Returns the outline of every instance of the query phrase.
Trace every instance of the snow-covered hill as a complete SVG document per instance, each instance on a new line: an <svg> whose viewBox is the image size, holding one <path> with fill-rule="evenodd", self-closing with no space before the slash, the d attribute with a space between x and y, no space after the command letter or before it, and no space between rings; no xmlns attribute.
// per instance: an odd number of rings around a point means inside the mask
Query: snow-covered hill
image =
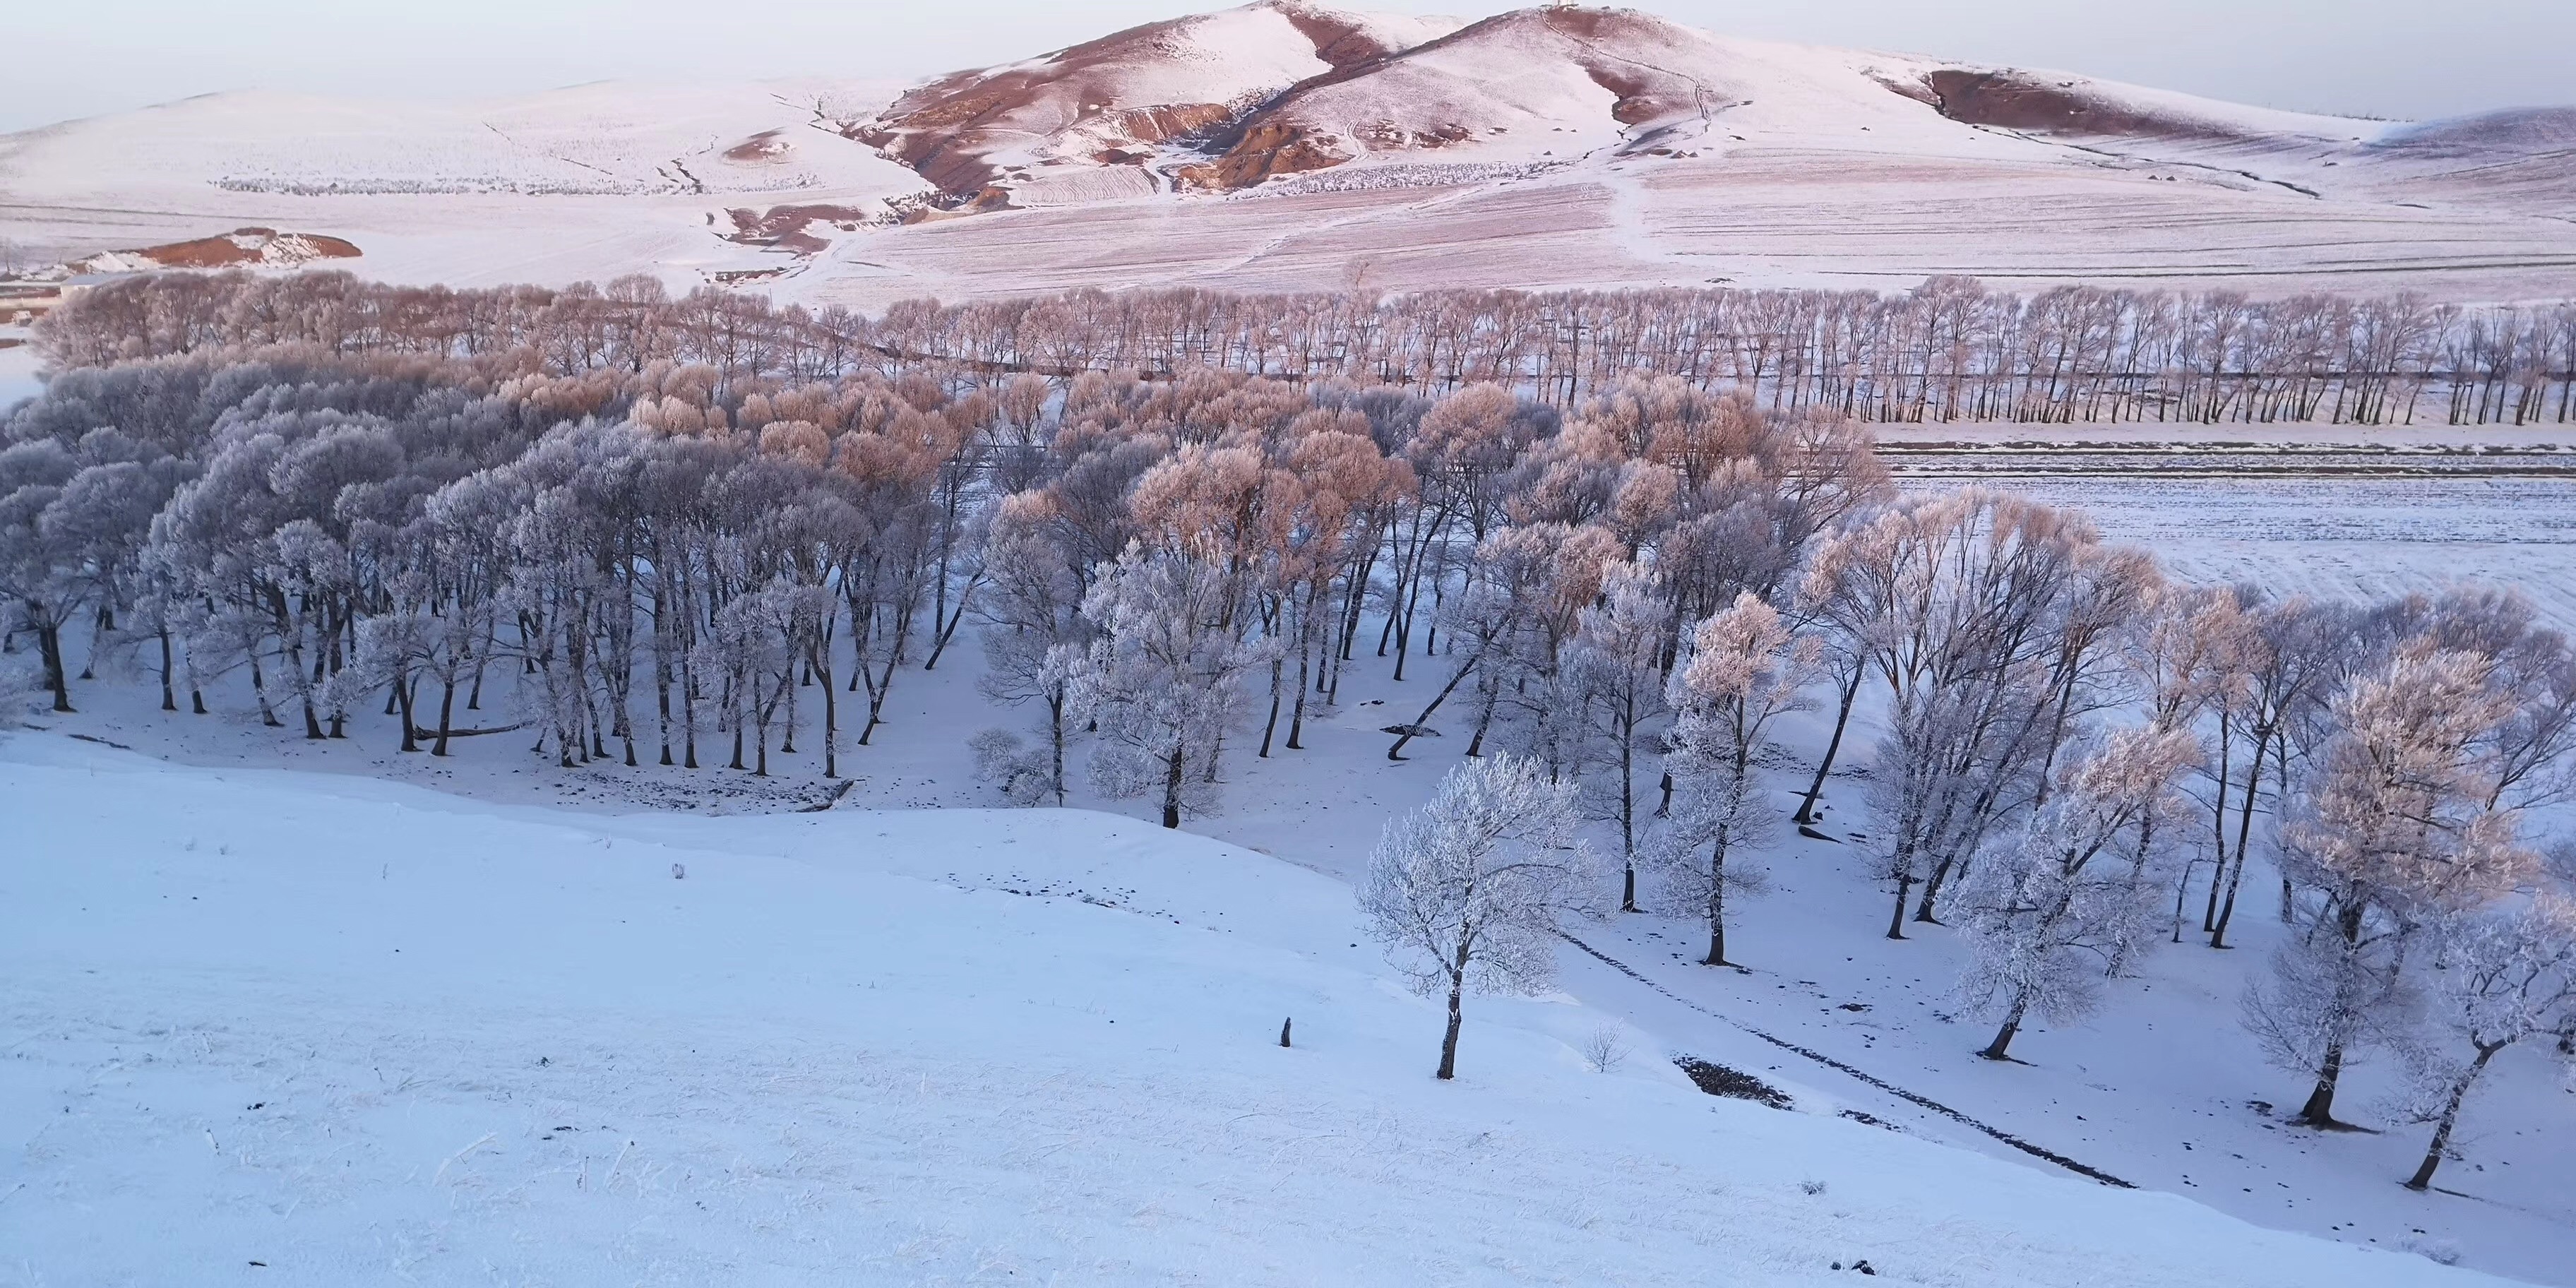
<svg viewBox="0 0 2576 1288"><path fill-rule="evenodd" d="M1635 11L1554 7L1507 12L1426 44L1292 88L1242 122L1221 158L1188 174L1206 187L1239 188L1282 170L1434 159L1443 163L1536 162L1723 153L1733 144L1825 143L1931 155L1993 155L1974 148L1978 131L2150 140L2359 141L2381 132L2374 124L2250 109L2118 85L1997 69L1973 69L1893 56L1728 39ZM1303 164L1281 165L1282 150L1299 150Z"/></svg>
<svg viewBox="0 0 2576 1288"><path fill-rule="evenodd" d="M930 191L912 171L839 134L837 121L872 111L901 88L895 81L842 81L676 86L637 82L595 83L517 99L454 103L369 101L259 92L223 93L0 137L0 233L16 241L20 258L40 261L193 240L252 223L340 237L364 252L351 270L403 281L602 280L626 272L655 272L680 283L762 264L761 249L723 240L739 232L728 211L790 203L837 209L853 220L890 218L887 203Z"/></svg>
<svg viewBox="0 0 2576 1288"><path fill-rule="evenodd" d="M1258 0L1241 8L1148 24L1027 61L954 73L921 86L849 131L906 162L947 193L994 203L1042 204L1151 194L1159 188L1149 163L1167 145L1201 140L1234 126L1277 95L1320 76L1362 68L1454 29L1451 21L1350 13L1293 0Z"/></svg>
<svg viewBox="0 0 2576 1288"><path fill-rule="evenodd" d="M873 307L903 296L1003 295L1074 286L1205 285L1228 288L1640 285L1910 286L1929 274L1965 272L2019 285L2146 280L2267 293L2418 290L2469 303L2576 295L2576 162L2568 108L2542 108L2420 123L2355 120L2232 104L2063 73L1733 39L1633 11L1565 6L1524 9L1469 24L1348 12L1297 0L1259 0L1236 9L1152 23L1034 58L997 47L993 64L918 83L600 84L500 103L395 105L244 92L0 137L0 231L32 254L59 259L207 236L250 223L342 237L366 250L357 270L400 281L574 280L652 271L674 286L754 280L807 301Z"/></svg>
<svg viewBox="0 0 2576 1288"><path fill-rule="evenodd" d="M20 1282L859 1283L1800 1283L1843 1282L1860 1260L1891 1283L2424 1285L2491 1282L2414 1257L2259 1230L2171 1196L2110 1190L1836 1119L1701 1096L1633 1029L1639 1056L1598 1073L1577 1052L1606 1018L1563 999L1475 1004L1457 1085L1429 1079L1436 1013L1394 987L1336 882L1261 855L1106 815L846 812L725 819L590 816L487 804L343 776L180 768L51 736L0 741L0 813L14 822L0 861L0 1114L14 1145L0 1161L0 1241Z"/></svg>

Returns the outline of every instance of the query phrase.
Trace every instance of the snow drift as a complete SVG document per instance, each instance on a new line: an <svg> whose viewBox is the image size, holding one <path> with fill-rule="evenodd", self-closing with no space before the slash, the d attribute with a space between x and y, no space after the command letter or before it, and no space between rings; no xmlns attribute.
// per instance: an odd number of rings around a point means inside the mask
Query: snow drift
<svg viewBox="0 0 2576 1288"><path fill-rule="evenodd" d="M1104 815L954 812L602 818L482 804L349 777L178 768L50 736L0 742L0 807L14 826L0 869L6 1122L21 1146L0 1167L0 1234L17 1269L42 1282L205 1282L231 1271L286 1285L369 1281L619 1283L949 1282L991 1276L1065 1282L1404 1283L1502 1282L1811 1283L1864 1259L1891 1281L1936 1284L2376 1285L2493 1282L2407 1257L2259 1230L2172 1197L2111 1191L1841 1121L1702 1096L1657 1058L1594 1073L1572 1047L1600 1019L1565 1001L1476 1003L1455 1086L1429 1079L1436 1012L1393 987L1338 883L1246 851Z"/></svg>

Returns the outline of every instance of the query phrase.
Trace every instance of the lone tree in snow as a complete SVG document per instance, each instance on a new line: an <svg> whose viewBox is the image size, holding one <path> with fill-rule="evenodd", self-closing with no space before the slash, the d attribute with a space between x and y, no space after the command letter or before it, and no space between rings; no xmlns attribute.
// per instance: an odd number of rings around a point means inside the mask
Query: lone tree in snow
<svg viewBox="0 0 2576 1288"><path fill-rule="evenodd" d="M1803 692L1824 668L1822 645L1815 637L1796 638L1775 610L1747 591L1731 606L1698 625L1689 662L1669 680L1666 699L1677 715L1668 736L1667 768L1677 788L1672 824L1658 852L1670 886L1704 910L1710 935L1705 965L1726 965L1725 916L1727 893L1759 893L1760 874L1736 857L1743 849L1761 844L1776 828L1776 816L1763 800L1759 759L1775 718L1804 706Z"/></svg>
<svg viewBox="0 0 2576 1288"><path fill-rule="evenodd" d="M2078 1020L2098 1007L2105 963L2122 960L2152 944L2159 929L2159 888L2152 875L2154 819L2182 807L2173 782L2201 759L2201 748L2187 731L2150 728L2111 733L2093 752L2060 767L2052 795L2017 836L1999 839L1970 870L1958 895L1970 955L1960 988L1971 1008L2002 1017L1994 1038L1978 1055L2003 1061L2024 1019L2033 1012L2056 1021Z"/></svg>
<svg viewBox="0 0 2576 1288"><path fill-rule="evenodd" d="M2433 1010L2452 1041L2447 1050L2419 1050L2411 1108L2415 1119L2436 1124L2425 1155L2406 1185L2419 1191L2428 1188L2449 1147L2450 1138L2468 1094L2495 1055L2524 1038L2553 1033L2563 1053L2576 1033L2576 907L2561 897L2546 894L2513 911L2459 919L2444 927L2444 942L2436 960Z"/></svg>
<svg viewBox="0 0 2576 1288"><path fill-rule="evenodd" d="M1390 959L1426 997L1446 989L1448 1010L1437 1078L1453 1078L1465 990L1534 993L1553 979L1555 941L1566 916L1598 914L1602 882L1592 855L1575 836L1578 825L1571 784L1551 783L1534 762L1507 753L1463 763L1445 777L1428 804L1388 824L1358 898L1374 937L1387 944Z"/></svg>

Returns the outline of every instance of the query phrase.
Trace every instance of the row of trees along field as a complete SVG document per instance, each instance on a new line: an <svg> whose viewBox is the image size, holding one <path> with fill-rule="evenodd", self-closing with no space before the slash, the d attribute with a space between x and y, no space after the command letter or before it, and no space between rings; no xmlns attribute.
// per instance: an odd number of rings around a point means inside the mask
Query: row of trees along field
<svg viewBox="0 0 2576 1288"><path fill-rule="evenodd" d="M81 365L243 344L308 343L340 351L459 358L529 347L557 374L667 362L712 366L723 382L756 374L815 381L939 360L964 375L1230 370L1296 381L1340 380L1433 395L1498 382L1566 410L1640 372L1749 392L1766 411L1820 409L1869 421L2527 424L2576 419L2576 304L2461 309L2414 296L2253 298L2066 286L2029 296L1988 290L1971 278L1935 278L1906 293L1684 289L1595 292L1442 291L1391 297L1099 291L951 305L912 300L871 319L836 307L817 312L707 287L674 300L651 278L624 278L601 287L403 288L322 273L140 276L86 290L50 317L45 342L60 361Z"/></svg>
<svg viewBox="0 0 2576 1288"><path fill-rule="evenodd" d="M1432 819L1390 832L1371 914L1402 908L1452 963L1421 980L1528 982L1552 959L1519 940L1589 902L1677 911L1704 920L1717 966L1780 828L1809 822L1846 739L1867 740L1868 843L1891 899L1885 933L1946 919L1971 945L1963 995L1995 1020L1999 1059L2027 1017L2080 1018L2159 944L2226 941L2250 905L2285 923L2281 949L2249 985L2246 1020L2274 1058L2309 1081L2304 1120L2331 1124L2341 1072L2367 1052L2407 1057L2439 1133L2417 1182L2428 1183L2459 1107L2497 1051L2576 1048L2569 872L2524 838L2527 818L2568 794L2576 663L2515 595L2474 590L2358 605L2168 582L2144 553L2108 546L2080 516L1983 491L1898 498L1854 421L1668 377L1630 376L1564 409L1493 383L1443 394L1205 370L1166 380L885 360L828 380L672 361L567 365L532 343L443 358L271 343L65 368L8 418L0 465L0 594L57 710L72 706L73 666L132 656L172 711L232 684L271 721L327 743L364 703L396 716L404 750L442 755L456 737L513 729L565 768L604 758L766 772L769 753L810 739L826 773L878 734L887 694L975 625L984 693L1023 716L974 740L981 772L1010 800L1063 802L1076 765L1107 796L1149 800L1166 826L1215 807L1230 759L1293 754L1354 663L1420 681L1421 709L1388 731L1393 759L1439 725L1516 782L1465 783L1440 799L1482 818L1503 798L1528 825L1498 836ZM1586 831L1602 840L1601 880L1492 885L1476 875ZM1808 764L1778 745L1781 719L1811 705L1831 732Z"/></svg>

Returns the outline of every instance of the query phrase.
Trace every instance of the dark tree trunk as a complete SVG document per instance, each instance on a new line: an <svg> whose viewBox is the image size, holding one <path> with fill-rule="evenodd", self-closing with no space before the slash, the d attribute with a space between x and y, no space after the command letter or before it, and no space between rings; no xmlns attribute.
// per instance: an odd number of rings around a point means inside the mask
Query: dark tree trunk
<svg viewBox="0 0 2576 1288"><path fill-rule="evenodd" d="M2448 1142L2468 1092L2490 1060L2503 1044L2480 1046L2473 1062L2454 1083L2448 1094L2434 1134L2419 1166L2410 1179L2405 1182L2406 1187L2420 1192L2428 1188L2436 1171L2446 1152Z"/></svg>
<svg viewBox="0 0 2576 1288"><path fill-rule="evenodd" d="M1861 672L1856 668L1851 678L1841 687L1836 721L1826 749L1809 788L1792 820L1801 825L1811 825L1815 820L1815 808L1839 749L1861 681Z"/></svg>
<svg viewBox="0 0 2576 1288"><path fill-rule="evenodd" d="M453 679L442 680L442 691L439 715L439 723L431 753L435 757L447 757L452 726L451 720L456 688Z"/></svg>
<svg viewBox="0 0 2576 1288"><path fill-rule="evenodd" d="M1065 700L1060 689L1049 697L1051 760L1051 787L1061 808L1068 802L1064 763L1065 741Z"/></svg>
<svg viewBox="0 0 2576 1288"><path fill-rule="evenodd" d="M2341 1125L2333 1117L2331 1112L2345 1056L2343 1042L2337 1041L2329 1044L2320 1067L2316 1084L2293 1120L2308 1126L2322 1128Z"/></svg>
<svg viewBox="0 0 2576 1288"><path fill-rule="evenodd" d="M1470 655L1469 659L1460 665L1440 691L1407 728L1418 729L1435 713L1481 658L1481 652ZM1397 740L1389 749L1387 757L1391 762L1404 760L1400 752L1416 735L1410 731L1398 736ZM1485 726L1480 722L1476 738L1472 741L1467 754L1473 756L1479 753Z"/></svg>
<svg viewBox="0 0 2576 1288"><path fill-rule="evenodd" d="M408 674L398 673L393 684L394 697L399 708L402 734L399 750L405 753L418 752L417 735Z"/></svg>
<svg viewBox="0 0 2576 1288"><path fill-rule="evenodd" d="M177 711L173 679L173 649L170 633L164 625L158 632L161 657L161 671L160 676L162 692L161 710L168 711Z"/></svg>
<svg viewBox="0 0 2576 1288"><path fill-rule="evenodd" d="M75 709L69 701L66 675L62 655L58 625L41 625L36 628L47 685L52 695L52 710L57 713L72 713Z"/></svg>
<svg viewBox="0 0 2576 1288"><path fill-rule="evenodd" d="M1282 685L1284 681L1284 659L1274 658L1272 665L1269 709L1258 754L1258 758L1269 758L1282 704Z"/></svg>
<svg viewBox="0 0 2576 1288"><path fill-rule="evenodd" d="M2258 741L2254 761L2240 809L2238 834L2223 901L2211 926L2211 947L2219 949L2227 948L2226 935L2232 920L2250 841L2250 825L2256 801L2262 763L2262 744ZM2213 872L2213 894L2219 876Z"/></svg>
<svg viewBox="0 0 2576 1288"><path fill-rule="evenodd" d="M1451 985L1448 995L1448 1008L1440 1061L1436 1076L1440 1080L1454 1079L1455 1059L1462 1022L1463 971L1468 954L1462 945L1457 954L1457 964L1450 973Z"/></svg>
<svg viewBox="0 0 2576 1288"><path fill-rule="evenodd" d="M2009 1059L2008 1050L2026 1013L2027 998L2017 997L1992 1041L1976 1054L1988 1060L2001 1061Z"/></svg>
<svg viewBox="0 0 2576 1288"><path fill-rule="evenodd" d="M1307 683L1309 676L1308 649L1301 647L1297 689L1291 715L1289 731L1285 745L1287 749L1301 750L1303 723L1307 699Z"/></svg>

